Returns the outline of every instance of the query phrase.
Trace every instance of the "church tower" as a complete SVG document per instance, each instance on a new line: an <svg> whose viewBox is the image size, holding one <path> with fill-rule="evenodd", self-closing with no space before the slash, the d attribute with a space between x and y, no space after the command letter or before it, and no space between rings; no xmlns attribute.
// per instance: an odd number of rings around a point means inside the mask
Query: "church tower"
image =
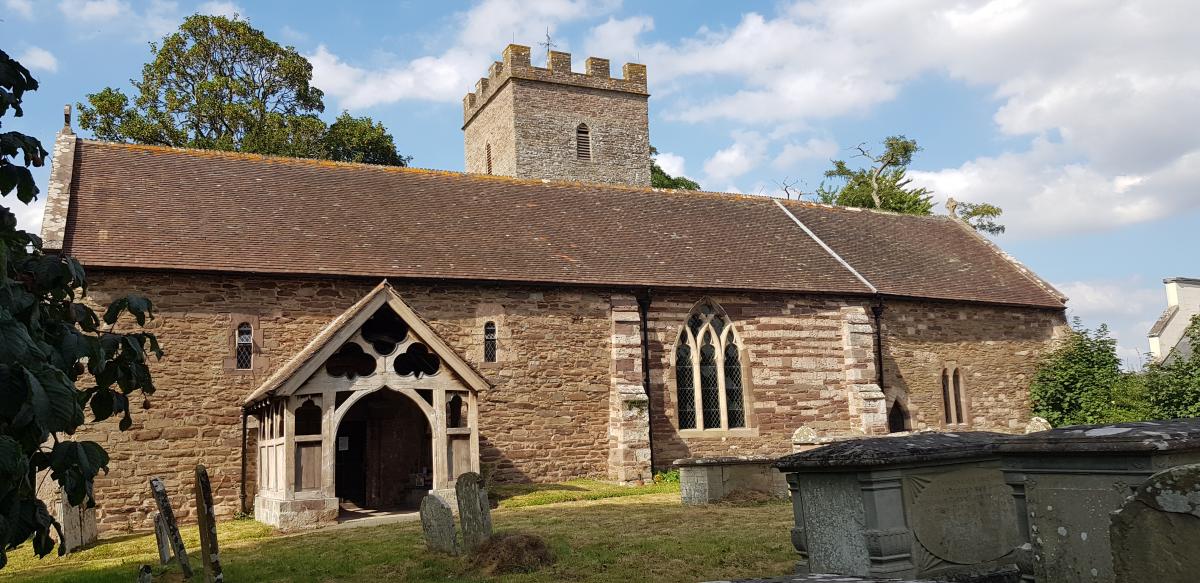
<svg viewBox="0 0 1200 583"><path fill-rule="evenodd" d="M523 178L595 182L649 187L651 161L648 134L648 98L645 65L630 63L623 65L623 79L611 78L607 59L588 57L583 74L571 72L571 54L551 50L547 69L531 66L529 47L510 43L503 52L503 60L491 64L487 77L479 79L475 91L466 94L463 101L466 172Z"/></svg>

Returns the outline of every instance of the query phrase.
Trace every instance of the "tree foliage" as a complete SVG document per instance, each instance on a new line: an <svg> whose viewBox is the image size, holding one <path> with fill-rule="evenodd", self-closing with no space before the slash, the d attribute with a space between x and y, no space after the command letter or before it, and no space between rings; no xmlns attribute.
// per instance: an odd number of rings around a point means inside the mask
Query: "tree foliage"
<svg viewBox="0 0 1200 583"><path fill-rule="evenodd" d="M863 208L875 208L904 214L929 215L933 212L933 192L923 187L913 187L906 173L915 155L922 150L916 141L901 135L885 137L882 154L876 154L863 143L855 147L858 152L855 157L867 160L869 164L864 167L853 168L844 160L832 160L833 167L823 174L830 184L823 181L813 195L820 203ZM1000 208L987 203L960 203L960 216L975 229L993 234L1002 233L1005 228L995 221L1003 213Z"/></svg>
<svg viewBox="0 0 1200 583"><path fill-rule="evenodd" d="M178 31L151 45L152 60L143 66L141 80L131 80L135 93L132 98L117 88L107 87L88 96L88 104L78 104L81 126L103 140L183 147L238 151L274 155L356 161L403 166L411 159L396 152L394 141L380 123L344 114L330 127L318 115L324 111L322 90L311 86L312 64L292 47L279 45L243 20L198 14L186 18Z"/></svg>
<svg viewBox="0 0 1200 583"><path fill-rule="evenodd" d="M1116 340L1110 337L1106 326L1102 325L1094 331L1083 328L1077 317L1072 324L1072 330L1066 341L1042 360L1031 385L1031 398L1034 415L1045 417L1053 426L1100 423L1109 420L1109 412L1113 405L1113 389L1121 379L1120 360L1116 352Z"/></svg>
<svg viewBox="0 0 1200 583"><path fill-rule="evenodd" d="M1192 417L1200 416L1200 352L1195 352L1187 358L1177 358L1149 365L1144 372L1121 372L1116 351L1116 341L1109 336L1105 325L1093 331L1082 328L1076 318L1070 338L1041 362L1031 387L1034 414L1044 417L1054 425L1091 424ZM1200 342L1200 316L1192 320L1186 334L1192 343Z"/></svg>
<svg viewBox="0 0 1200 583"><path fill-rule="evenodd" d="M1186 340L1192 348L1190 356L1176 355L1161 362L1153 363L1148 366L1145 375L1150 401L1161 418L1200 417L1200 315L1193 317L1185 333Z"/></svg>
<svg viewBox="0 0 1200 583"><path fill-rule="evenodd" d="M674 177L665 172L656 162L653 157L658 155L657 149L652 146L651 149L652 163L651 170L652 186L656 188L661 188L691 190L700 190L701 188L698 183L686 177L682 176Z"/></svg>
<svg viewBox="0 0 1200 583"><path fill-rule="evenodd" d="M89 408L97 421L120 415L119 428L125 430L132 424L130 398L136 393L153 394L154 388L146 360L162 354L154 335L144 331L120 332L115 329L123 314L130 315L140 329L153 314L153 306L148 299L134 294L117 299L100 316L82 299L88 288L84 271L76 259L43 252L41 238L17 229L17 218L8 208L0 206L0 569L7 562L6 552L31 539L33 550L43 557L55 548L51 530L61 530L37 495L36 474L49 469L49 478L61 486L70 505L94 506L93 480L100 471L107 472L109 457L96 442L62 440L85 422L84 411ZM15 192L19 200L27 204L39 193L28 167L43 165L47 153L37 139L15 132L0 133L0 196ZM19 118L24 94L39 87L27 69L0 50L0 117L10 110Z"/></svg>

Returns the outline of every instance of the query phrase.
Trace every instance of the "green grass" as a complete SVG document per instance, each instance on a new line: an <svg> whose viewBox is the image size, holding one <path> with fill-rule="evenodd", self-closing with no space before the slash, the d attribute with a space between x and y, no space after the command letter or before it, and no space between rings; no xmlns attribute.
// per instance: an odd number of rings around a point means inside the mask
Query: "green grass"
<svg viewBox="0 0 1200 583"><path fill-rule="evenodd" d="M490 578L479 575L464 558L435 555L426 550L417 523L310 532L296 535L271 535L267 528L247 520L220 523L221 554L227 581L291 581L312 583L368 581L547 583L567 580L588 583L628 583L632 581L694 581L788 574L796 558L789 541L790 506L781 502L745 506L723 505L683 507L677 494L667 493L538 506L502 507L492 514L497 531L526 532L544 537L559 558L554 565L537 572ZM138 535L105 541L85 551L62 558L34 559L27 548L16 550L0 578L16 581L98 583L129 583L140 563L155 563L153 535ZM156 581L179 581L177 568L156 569ZM197 549L195 528L187 531L188 549ZM535 490L522 495L546 493Z"/></svg>
<svg viewBox="0 0 1200 583"><path fill-rule="evenodd" d="M582 500L596 500L619 497L663 493L679 493L679 483L652 484L643 486L625 486L589 479L579 479L561 483L547 484L510 484L489 486L489 495L497 500L500 508L515 508Z"/></svg>

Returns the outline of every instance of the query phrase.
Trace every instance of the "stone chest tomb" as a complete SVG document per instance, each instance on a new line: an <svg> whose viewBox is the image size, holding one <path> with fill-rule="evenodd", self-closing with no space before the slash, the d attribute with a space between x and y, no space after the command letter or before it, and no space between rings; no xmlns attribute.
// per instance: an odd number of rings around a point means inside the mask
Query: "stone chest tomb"
<svg viewBox="0 0 1200 583"><path fill-rule="evenodd" d="M1010 570L1022 538L1018 530L1013 498L1002 477L994 443L1002 434L983 432L928 433L891 438L871 438L850 440L780 458L775 467L786 474L792 496L795 525L791 538L802 559L798 571L880 577L933 578Z"/></svg>

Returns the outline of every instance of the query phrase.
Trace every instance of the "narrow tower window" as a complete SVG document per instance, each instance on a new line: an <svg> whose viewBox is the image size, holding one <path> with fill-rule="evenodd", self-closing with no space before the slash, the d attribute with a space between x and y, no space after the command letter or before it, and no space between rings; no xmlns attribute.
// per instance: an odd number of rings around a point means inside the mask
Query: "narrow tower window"
<svg viewBox="0 0 1200 583"><path fill-rule="evenodd" d="M484 356L484 361L492 363L497 361L497 344L496 323L488 321L484 326L484 342L483 346Z"/></svg>
<svg viewBox="0 0 1200 583"><path fill-rule="evenodd" d="M485 145L485 151L486 173L489 175L493 174L492 153L490 143Z"/></svg>
<svg viewBox="0 0 1200 583"><path fill-rule="evenodd" d="M247 370L252 368L253 338L253 330L251 325L247 322L243 322L237 326L235 340L235 367L239 370Z"/></svg>
<svg viewBox="0 0 1200 583"><path fill-rule="evenodd" d="M581 160L591 160L592 156L592 151L590 137L590 130L587 125L580 123L576 129L576 134L577 158Z"/></svg>
<svg viewBox="0 0 1200 583"><path fill-rule="evenodd" d="M942 390L945 424L950 425L963 425L967 424L966 414L964 404L964 392L961 371L957 368L942 370Z"/></svg>

